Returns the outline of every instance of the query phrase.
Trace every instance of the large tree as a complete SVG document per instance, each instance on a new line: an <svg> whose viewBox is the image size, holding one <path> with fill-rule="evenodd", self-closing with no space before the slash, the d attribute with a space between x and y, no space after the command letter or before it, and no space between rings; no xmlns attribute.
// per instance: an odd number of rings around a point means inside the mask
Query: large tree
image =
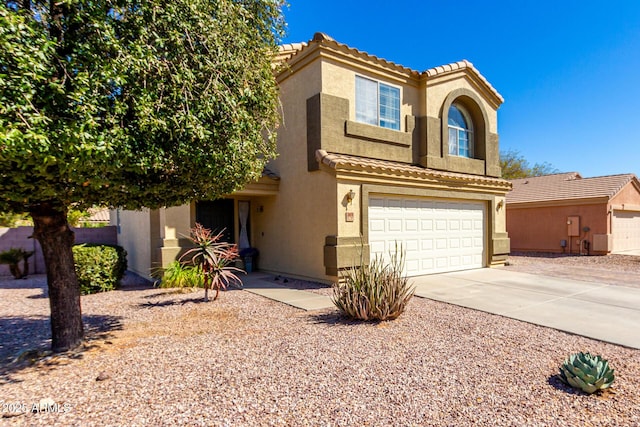
<svg viewBox="0 0 640 427"><path fill-rule="evenodd" d="M517 150L509 150L500 153L500 164L502 172L502 178L507 179L514 179L546 175L555 173L559 173L557 169L547 162L530 165L529 161Z"/></svg>
<svg viewBox="0 0 640 427"><path fill-rule="evenodd" d="M274 130L278 122L278 96L271 63L284 27L280 0L49 0L3 1L0 6L0 212L28 212L34 221L34 236L41 245L45 258L51 310L52 350L61 352L79 345L83 337L79 289L71 250L74 238L67 222L67 212L71 205L80 209L94 205L134 209L170 206L232 192L259 175L266 161L275 156Z"/></svg>

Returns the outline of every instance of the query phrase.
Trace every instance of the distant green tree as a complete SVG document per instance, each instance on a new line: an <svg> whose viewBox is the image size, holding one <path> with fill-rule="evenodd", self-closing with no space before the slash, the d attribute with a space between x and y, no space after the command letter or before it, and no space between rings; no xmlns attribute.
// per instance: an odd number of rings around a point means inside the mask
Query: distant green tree
<svg viewBox="0 0 640 427"><path fill-rule="evenodd" d="M274 133L279 118L277 85L272 70L272 60L284 28L281 0L24 0L0 2L0 212L28 212L34 222L34 237L40 242L45 258L50 300L53 351L62 351L77 346L83 338L79 289L71 250L74 238L66 217L70 207L81 210L93 206L135 208L179 205L194 199L213 198L233 191L259 176L266 161L276 156Z"/></svg>
<svg viewBox="0 0 640 427"><path fill-rule="evenodd" d="M546 175L560 172L557 169L547 162L541 163L537 163L532 166L529 163L519 151L515 150L508 150L500 153L500 164L502 172L502 178L507 179L514 179Z"/></svg>

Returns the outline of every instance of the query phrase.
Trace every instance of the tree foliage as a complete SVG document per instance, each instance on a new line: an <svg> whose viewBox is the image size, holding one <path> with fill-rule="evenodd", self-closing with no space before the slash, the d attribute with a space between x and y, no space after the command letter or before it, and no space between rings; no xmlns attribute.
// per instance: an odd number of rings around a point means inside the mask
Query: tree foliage
<svg viewBox="0 0 640 427"><path fill-rule="evenodd" d="M514 179L546 175L555 173L559 173L557 169L547 162L531 165L519 151L513 150L500 152L500 164L502 172L502 178L507 179Z"/></svg>
<svg viewBox="0 0 640 427"><path fill-rule="evenodd" d="M75 202L81 208L97 205L133 208L176 205L195 198L206 198L234 191L252 179L258 177L266 160L275 156L275 144L271 134L278 120L276 83L272 75L271 60L281 27L279 3L265 0L91 1L67 1L61 2L31 2L30 10L21 9L17 1L0 5L0 193L0 211L28 212L32 206L46 200L65 207Z"/></svg>
<svg viewBox="0 0 640 427"><path fill-rule="evenodd" d="M271 62L284 27L280 0L91 0L23 0L0 2L0 212L29 212L34 221L34 235L43 246L49 284L54 349L64 349L77 344L81 330L79 297L71 250L73 236L68 227L66 213L70 206L82 209L92 206L122 207L132 209L178 205L194 199L209 199L235 190L259 176L266 161L275 156L274 130L278 122L278 96ZM72 328L67 317L74 317Z"/></svg>

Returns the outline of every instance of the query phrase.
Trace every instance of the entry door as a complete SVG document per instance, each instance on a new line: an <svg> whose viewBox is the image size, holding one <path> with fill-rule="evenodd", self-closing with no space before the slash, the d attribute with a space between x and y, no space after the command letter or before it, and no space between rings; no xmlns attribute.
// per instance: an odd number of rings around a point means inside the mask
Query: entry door
<svg viewBox="0 0 640 427"><path fill-rule="evenodd" d="M230 243L235 243L235 230L234 199L219 199L214 201L202 201L196 203L196 221L206 228L210 229L216 234L223 230L223 240Z"/></svg>

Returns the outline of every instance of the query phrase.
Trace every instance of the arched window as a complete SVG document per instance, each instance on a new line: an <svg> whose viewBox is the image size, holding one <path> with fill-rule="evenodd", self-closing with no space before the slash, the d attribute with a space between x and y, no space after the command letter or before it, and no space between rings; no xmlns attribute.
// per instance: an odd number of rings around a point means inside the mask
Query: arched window
<svg viewBox="0 0 640 427"><path fill-rule="evenodd" d="M467 112L460 105L452 104L449 109L448 115L449 145L449 154L451 155L472 158L474 154L473 149L474 144L473 137L473 125Z"/></svg>

